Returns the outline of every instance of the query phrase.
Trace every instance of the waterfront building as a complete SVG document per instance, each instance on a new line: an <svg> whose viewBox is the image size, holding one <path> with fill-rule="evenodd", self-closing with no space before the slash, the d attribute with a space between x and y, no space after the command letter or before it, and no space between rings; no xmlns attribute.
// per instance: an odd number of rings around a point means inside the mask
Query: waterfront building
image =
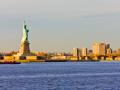
<svg viewBox="0 0 120 90"><path fill-rule="evenodd" d="M93 47L92 45L93 50L93 54L96 55L106 55L106 44L104 43L93 43Z"/></svg>
<svg viewBox="0 0 120 90"><path fill-rule="evenodd" d="M117 55L118 51L117 50L113 50L112 53L112 55Z"/></svg>
<svg viewBox="0 0 120 90"><path fill-rule="evenodd" d="M52 60L66 60L67 58L67 56L62 55L64 56L58 56L60 55L56 56L58 55L51 57Z"/></svg>
<svg viewBox="0 0 120 90"><path fill-rule="evenodd" d="M112 49L110 48L108 48L106 53L107 55L111 55L112 53Z"/></svg>
<svg viewBox="0 0 120 90"><path fill-rule="evenodd" d="M88 55L93 55L93 50L88 50Z"/></svg>
<svg viewBox="0 0 120 90"><path fill-rule="evenodd" d="M72 51L72 55L76 57L78 57L80 53L80 52L79 48L73 48Z"/></svg>
<svg viewBox="0 0 120 90"><path fill-rule="evenodd" d="M49 59L54 60L59 60L57 61L62 60L67 60L67 56L68 57L65 53L56 53L55 55L51 56L51 58Z"/></svg>
<svg viewBox="0 0 120 90"><path fill-rule="evenodd" d="M106 48L109 49L110 48L110 44L106 44Z"/></svg>
<svg viewBox="0 0 120 90"><path fill-rule="evenodd" d="M120 55L120 48L118 49L117 50L117 55Z"/></svg>
<svg viewBox="0 0 120 90"><path fill-rule="evenodd" d="M86 48L81 48L80 51L80 55L83 56L87 56L88 52L88 49Z"/></svg>

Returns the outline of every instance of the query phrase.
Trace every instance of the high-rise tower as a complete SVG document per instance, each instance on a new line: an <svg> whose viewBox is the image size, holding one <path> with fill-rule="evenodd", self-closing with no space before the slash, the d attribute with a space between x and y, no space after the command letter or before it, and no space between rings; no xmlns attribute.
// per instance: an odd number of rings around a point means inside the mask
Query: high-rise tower
<svg viewBox="0 0 120 90"><path fill-rule="evenodd" d="M93 50L93 54L96 55L105 55L106 53L106 43L95 43L97 42L93 43L93 47L92 45Z"/></svg>

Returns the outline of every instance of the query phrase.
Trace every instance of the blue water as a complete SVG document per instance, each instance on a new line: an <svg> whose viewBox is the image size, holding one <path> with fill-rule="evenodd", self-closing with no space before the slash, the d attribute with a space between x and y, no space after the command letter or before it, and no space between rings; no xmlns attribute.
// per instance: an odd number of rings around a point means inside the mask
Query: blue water
<svg viewBox="0 0 120 90"><path fill-rule="evenodd" d="M49 62L47 63L32 63L28 64L10 65L0 65L0 90L120 90L120 62L62 62L56 63Z"/></svg>

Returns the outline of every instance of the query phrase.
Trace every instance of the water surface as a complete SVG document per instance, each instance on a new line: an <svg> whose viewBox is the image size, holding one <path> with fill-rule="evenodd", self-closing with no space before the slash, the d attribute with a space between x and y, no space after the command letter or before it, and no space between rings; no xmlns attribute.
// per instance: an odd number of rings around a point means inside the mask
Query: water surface
<svg viewBox="0 0 120 90"><path fill-rule="evenodd" d="M53 62L48 62L46 63L32 63L28 64L10 65L0 65L0 90L120 90L120 62Z"/></svg>

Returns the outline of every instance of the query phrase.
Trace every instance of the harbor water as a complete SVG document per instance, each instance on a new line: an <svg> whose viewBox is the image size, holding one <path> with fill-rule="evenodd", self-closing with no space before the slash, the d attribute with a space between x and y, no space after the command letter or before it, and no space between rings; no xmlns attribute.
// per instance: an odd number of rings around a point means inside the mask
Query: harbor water
<svg viewBox="0 0 120 90"><path fill-rule="evenodd" d="M37 63L19 64L10 65L8 64L0 65L0 90L120 90L120 62L44 62L42 63Z"/></svg>

